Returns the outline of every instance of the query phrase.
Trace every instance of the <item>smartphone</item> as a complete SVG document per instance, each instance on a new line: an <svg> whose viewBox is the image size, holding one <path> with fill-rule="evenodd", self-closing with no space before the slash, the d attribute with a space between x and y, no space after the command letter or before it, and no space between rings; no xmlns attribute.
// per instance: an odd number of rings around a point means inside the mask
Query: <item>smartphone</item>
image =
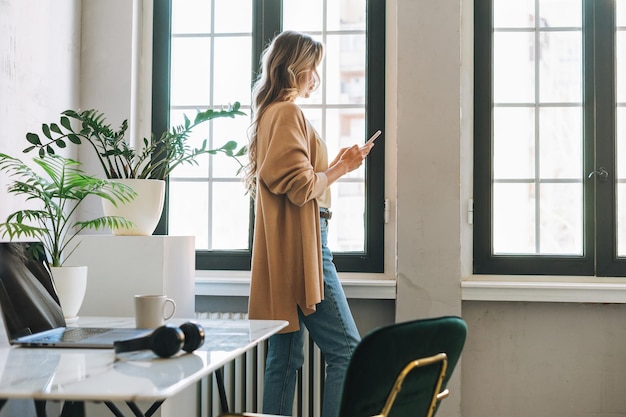
<svg viewBox="0 0 626 417"><path fill-rule="evenodd" d="M365 145L369 145L371 143L382 134L381 130L377 130L368 140Z"/></svg>

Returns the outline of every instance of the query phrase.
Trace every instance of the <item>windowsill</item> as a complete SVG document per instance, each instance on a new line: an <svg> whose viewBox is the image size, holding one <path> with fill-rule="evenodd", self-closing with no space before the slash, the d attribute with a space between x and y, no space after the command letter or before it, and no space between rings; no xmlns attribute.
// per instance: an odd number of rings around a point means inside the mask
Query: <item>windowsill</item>
<svg viewBox="0 0 626 417"><path fill-rule="evenodd" d="M196 295L213 296L249 296L250 280L248 271L196 271L195 292ZM362 274L354 274L355 276L351 276L352 274L340 274L340 279L346 295L350 299L396 299L396 281L377 274L368 274L374 276L371 278L364 278Z"/></svg>
<svg viewBox="0 0 626 417"><path fill-rule="evenodd" d="M507 276L495 275L491 276L474 276L461 282L463 301L513 301L546 302L599 303L626 303L626 278L602 278L551 276ZM237 296L248 297L250 281L247 271L197 271L195 286L195 294L209 296ZM396 299L396 281L383 276L365 277L361 274L342 274L340 278L348 299Z"/></svg>
<svg viewBox="0 0 626 417"><path fill-rule="evenodd" d="M515 301L548 302L597 303L626 303L626 278L571 277L557 276L493 276L475 275L470 278L461 282L462 292L462 301Z"/></svg>

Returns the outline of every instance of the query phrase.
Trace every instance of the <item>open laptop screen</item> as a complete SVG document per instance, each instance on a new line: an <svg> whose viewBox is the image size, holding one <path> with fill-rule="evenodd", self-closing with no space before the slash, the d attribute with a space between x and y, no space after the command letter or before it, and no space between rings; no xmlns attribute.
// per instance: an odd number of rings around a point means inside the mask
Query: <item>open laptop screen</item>
<svg viewBox="0 0 626 417"><path fill-rule="evenodd" d="M43 245L39 242L0 242L0 304L5 326L10 341L17 337L55 328L65 326L65 322L58 298L54 289L51 274L43 250Z"/></svg>

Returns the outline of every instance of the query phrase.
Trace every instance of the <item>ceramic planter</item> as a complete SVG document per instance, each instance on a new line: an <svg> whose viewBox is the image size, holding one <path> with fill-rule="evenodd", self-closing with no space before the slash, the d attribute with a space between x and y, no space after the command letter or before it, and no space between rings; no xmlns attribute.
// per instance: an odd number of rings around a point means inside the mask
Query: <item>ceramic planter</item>
<svg viewBox="0 0 626 417"><path fill-rule="evenodd" d="M122 183L132 188L138 194L133 200L125 204L118 203L117 207L108 201L103 199L103 208L105 216L121 216L133 222L136 226L130 229L119 228L112 231L115 236L150 236L154 231L159 221L163 209L165 193L165 181L153 179L115 179L114 181Z"/></svg>
<svg viewBox="0 0 626 417"><path fill-rule="evenodd" d="M52 276L57 294L62 308L66 323L70 324L78 320L78 313L83 302L86 290L88 266L64 266L62 267L51 267Z"/></svg>

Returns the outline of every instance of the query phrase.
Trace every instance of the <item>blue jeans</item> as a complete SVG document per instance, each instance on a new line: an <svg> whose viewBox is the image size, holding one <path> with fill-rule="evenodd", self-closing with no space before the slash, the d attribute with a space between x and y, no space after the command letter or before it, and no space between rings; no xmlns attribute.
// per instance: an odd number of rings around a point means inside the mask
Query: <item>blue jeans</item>
<svg viewBox="0 0 626 417"><path fill-rule="evenodd" d="M304 361L304 330L305 326L323 354L326 362L326 377L324 387L322 417L338 417L346 370L353 351L360 340L360 336L350 310L333 261L331 252L327 247L327 238L328 220L321 218L321 225L324 289L324 300L316 306L316 312L305 317L299 309L300 331L274 335L269 340L269 344L264 381L263 413L279 415L292 415L297 373Z"/></svg>

